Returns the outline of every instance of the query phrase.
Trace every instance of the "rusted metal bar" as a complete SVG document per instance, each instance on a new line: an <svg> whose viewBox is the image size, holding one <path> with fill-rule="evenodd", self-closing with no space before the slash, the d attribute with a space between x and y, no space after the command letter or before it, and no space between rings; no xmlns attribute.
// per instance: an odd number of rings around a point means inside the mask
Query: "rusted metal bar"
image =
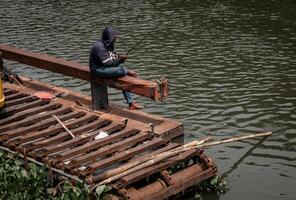
<svg viewBox="0 0 296 200"><path fill-rule="evenodd" d="M43 105L23 111L17 113L11 116L7 117L3 119L0 119L0 126L7 124L8 125L13 122L24 119L24 118L36 115L36 114L44 112L48 110L54 109L61 106L61 104L55 104L50 103Z"/></svg>
<svg viewBox="0 0 296 200"><path fill-rule="evenodd" d="M59 132L63 131L63 128L62 127L57 125L54 122L51 115L48 115L48 121L49 121L53 124L51 125L56 125L56 126L51 127L47 129L46 129L36 132L29 133L18 138L18 143L25 143L34 140L42 138L59 133ZM68 126L71 128L76 126L77 121L83 121L80 123L83 123L90 118L93 119L96 117L84 116L83 118L82 116L86 114L84 113L80 113L77 117L81 117L81 118L76 119L76 113L74 113L74 119L71 121L67 122L67 126ZM62 111L64 112L56 112L55 114L62 117L64 119L66 119L64 121L71 119L69 117L73 116L72 109L70 108L63 108Z"/></svg>
<svg viewBox="0 0 296 200"><path fill-rule="evenodd" d="M50 118L50 115L53 114L63 114L68 113L72 111L72 109L68 107L61 107L61 105L59 104L51 104L50 107L54 109L52 110L50 110L41 114L33 115L35 116L28 117L22 120L7 124L3 126L0 126L0 132L3 132L26 126L39 122L48 118Z"/></svg>
<svg viewBox="0 0 296 200"><path fill-rule="evenodd" d="M73 138L67 141L58 143L59 144L49 146L45 148L48 155L56 152L65 150L69 148L73 148L82 143L84 143L90 139L91 138L87 135L92 135L93 138L96 136L92 134L94 132L88 133L86 133L87 131L100 128L103 126L107 125L112 122L108 120L102 120L100 121L95 121L90 124L88 124L76 130L73 130L73 131L76 136L76 138ZM63 138L64 140L66 139L64 138Z"/></svg>
<svg viewBox="0 0 296 200"><path fill-rule="evenodd" d="M16 93L18 93L18 91L8 89L4 88L4 92L3 92L5 96L6 97L7 97Z"/></svg>
<svg viewBox="0 0 296 200"><path fill-rule="evenodd" d="M131 187L127 189L124 188L119 191L119 194L121 194L123 198L123 199L134 200L140 200L144 199L148 196L150 200L150 196L155 193L157 193L161 191L166 189L167 186L166 185L165 181L159 178L154 182L144 187L144 189L141 188L139 189L138 190L133 187Z"/></svg>
<svg viewBox="0 0 296 200"><path fill-rule="evenodd" d="M43 152L44 152L42 156L46 156L50 154L55 153L64 149L68 148L71 143L67 145L59 145L59 144L68 139L72 139L71 138L66 132L64 132L52 137L51 137L47 139L36 143L36 146L40 147L40 146L44 147L47 146L47 147L40 150ZM111 123L109 120L97 120L93 122L72 130L72 133L75 135L79 135L90 130L97 128L99 128L108 124Z"/></svg>
<svg viewBox="0 0 296 200"><path fill-rule="evenodd" d="M103 120L99 119L99 120L93 122L94 119L88 118L90 119L85 119L84 122L82 120L77 122L76 125L77 125L76 128L70 130L72 131L74 135L78 135L86 131L86 132L96 127L100 127L110 123L108 120ZM44 147L54 145L57 143L62 142L66 140L71 138L69 134L65 132L63 132L56 135L57 136L50 137L44 140L39 141L35 143L37 147ZM85 124L87 125L82 125ZM88 123L90 124L87 124Z"/></svg>
<svg viewBox="0 0 296 200"><path fill-rule="evenodd" d="M149 152L144 152L144 154L142 154L138 155L133 158L131 158L131 161L137 161L141 160L145 157L149 157L154 156L158 154L162 153L175 148L179 146L180 146L180 144L174 143L170 143L161 148L155 149L153 151Z"/></svg>
<svg viewBox="0 0 296 200"><path fill-rule="evenodd" d="M72 170L73 172L85 177L88 176L93 173L97 170L101 168L103 168L121 161L127 160L135 155L147 150L148 149L154 148L168 142L161 138L154 138L154 139L144 144L139 145L131 149L124 151L102 160L98 161L96 161L88 166L85 170L75 169L77 170Z"/></svg>
<svg viewBox="0 0 296 200"><path fill-rule="evenodd" d="M69 135L65 133L63 127L55 124L56 126L51 127L35 133L29 134L26 138L26 136L23 137L23 141L29 141L35 139L41 139L42 140L34 141L32 143L26 144L30 145L30 149L32 150L38 148L54 143L58 138L54 136L44 139L44 137L47 137L62 132L66 135L69 136ZM74 119L66 123L66 126L71 129L82 125L85 123L92 121L97 119L98 117L94 115L84 115L86 113L82 113L84 116L78 118L74 118ZM69 119L65 120L65 116L60 116L60 121L65 121ZM60 134L56 135L60 137ZM54 120L56 123L55 119Z"/></svg>
<svg viewBox="0 0 296 200"><path fill-rule="evenodd" d="M121 139L138 133L139 131L140 130L132 129L126 129L128 130L124 130L109 136L105 138L100 139L89 142L83 145L66 151L61 153L54 158L53 161L54 163L58 163L75 156L78 156L87 152L90 151L97 149L105 145L116 142ZM96 135L100 133L98 132L97 132Z"/></svg>
<svg viewBox="0 0 296 200"><path fill-rule="evenodd" d="M151 175L166 169L184 161L188 160L197 154L197 151L195 150L191 150L184 152L179 155L173 157L162 163L153 165L154 166L149 167L131 174L124 177L119 180L120 183L125 183L120 187L124 187L128 185L136 182L142 179L144 178L142 177L148 177Z"/></svg>
<svg viewBox="0 0 296 200"><path fill-rule="evenodd" d="M21 98L27 96L29 96L29 94L27 94L18 92L16 93L15 93L11 95L5 97L5 101L8 101Z"/></svg>
<svg viewBox="0 0 296 200"><path fill-rule="evenodd" d="M174 185L161 190L159 192L151 194L151 200L154 200L165 199L169 197L177 194L180 192L184 191L188 188L197 184L211 177L212 177L217 174L217 169L214 167L205 170L204 171L202 163L201 165L196 164L187 168L176 173L171 176L173 180L176 184L174 184ZM145 190L141 190L137 192L142 192Z"/></svg>
<svg viewBox="0 0 296 200"><path fill-rule="evenodd" d="M43 69L51 71L57 73L89 81L91 80L90 75L89 69L87 66L46 55L38 53L31 52L26 50L20 49L5 45L0 45L0 50L4 59L12 60L16 61ZM125 90L143 96L148 97L154 100L161 100L165 99L168 95L167 84L160 84L157 82L148 81L129 76L124 77L111 79L94 78L96 79L92 80L121 90Z"/></svg>
<svg viewBox="0 0 296 200"><path fill-rule="evenodd" d="M38 99L40 100L35 101L22 105L20 105L13 107L6 108L0 111L0 118L2 117L6 117L18 112L19 112L29 109L36 107L34 106L39 106L44 105L49 103L49 101L48 100L44 100Z"/></svg>
<svg viewBox="0 0 296 200"><path fill-rule="evenodd" d="M119 197L112 194L106 194L106 196L104 196L105 200L123 200L119 198Z"/></svg>
<svg viewBox="0 0 296 200"><path fill-rule="evenodd" d="M146 133L141 133L134 136L128 138L117 143L110 145L89 153L75 158L67 165L66 166L67 169L71 169L76 167L82 164L87 163L91 161L115 152L124 147L134 145L140 142L142 142L152 137L153 135L154 134Z"/></svg>
<svg viewBox="0 0 296 200"><path fill-rule="evenodd" d="M14 99L7 101L5 98L5 106L8 107L13 106L17 106L17 105L29 102L32 102L38 99L38 97L32 96L26 96L18 99Z"/></svg>
<svg viewBox="0 0 296 200"><path fill-rule="evenodd" d="M43 121L42 121L32 125L26 127L22 127L17 129L2 133L0 136L0 141L3 141L24 135L31 132L44 129L57 123L55 119L48 119ZM80 117L86 113L82 112L75 112L75 111L62 116L61 115L61 120L63 121L68 120L72 118L75 118Z"/></svg>
<svg viewBox="0 0 296 200"><path fill-rule="evenodd" d="M124 199L136 200L140 200L144 199L148 197L152 200L166 199L172 196L184 191L188 188L201 182L217 174L217 169L210 159L207 167L202 163L194 164L183 169L169 176L169 185L165 178L165 177L157 179L157 180L143 187L136 189L134 187L130 187L119 190L119 194L120 193Z"/></svg>
<svg viewBox="0 0 296 200"><path fill-rule="evenodd" d="M160 148L149 153L146 153L146 151L143 155L141 154L140 156L136 157L130 159L130 161L134 161L141 160L145 159L146 157L150 157L169 150L177 147L180 146L179 144L175 143L170 143L164 147ZM96 174L98 175L93 175L89 176L86 180L89 184L92 184L97 183L108 178L110 173L113 169L111 169L102 173ZM128 162L126 165L127 165L130 163ZM120 166L123 167L124 167L124 165Z"/></svg>

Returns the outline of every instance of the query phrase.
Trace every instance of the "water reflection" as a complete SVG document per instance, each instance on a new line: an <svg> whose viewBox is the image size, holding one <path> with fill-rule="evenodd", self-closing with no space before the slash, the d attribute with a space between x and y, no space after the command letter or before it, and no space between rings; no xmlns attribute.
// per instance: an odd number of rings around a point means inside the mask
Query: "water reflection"
<svg viewBox="0 0 296 200"><path fill-rule="evenodd" d="M207 152L215 158L221 173L227 173L231 190L222 196L206 196L205 199L295 199L296 193L293 186L296 185L296 159L295 155L296 141L296 114L295 110L296 94L296 41L295 0L278 1L254 0L238 1L234 0L198 1L107 1L76 0L68 1L53 0L49 1L9 0L1 0L1 19L0 42L65 58L87 64L89 49L106 25L117 26L121 33L117 48L123 53L139 40L158 23L160 19L173 11L174 15L147 38L143 44L133 51L127 63L128 66L139 71L144 79L154 79L166 74L170 82L171 95L167 102L157 104L143 98L139 98L146 106L145 111L181 120L184 124L186 133L185 142L210 133L219 139L241 134L268 131L273 131L275 135L263 141L255 140L210 148ZM89 94L89 87L88 83L25 66L14 65L13 71L47 82ZM121 92L111 90L111 99L119 104L123 102Z"/></svg>

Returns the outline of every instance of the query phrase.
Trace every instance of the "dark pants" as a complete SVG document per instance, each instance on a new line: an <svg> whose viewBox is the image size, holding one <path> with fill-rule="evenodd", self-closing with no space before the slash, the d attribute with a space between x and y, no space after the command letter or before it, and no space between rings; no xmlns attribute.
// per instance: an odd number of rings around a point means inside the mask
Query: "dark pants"
<svg viewBox="0 0 296 200"><path fill-rule="evenodd" d="M95 75L99 77L111 78L122 77L127 75L127 69L126 69L121 65L119 65L115 67L100 67L95 70ZM133 102L133 94L127 91L122 90L123 94L128 104ZM99 88L101 87L101 85L93 82L91 82L94 95L93 96L98 92L101 91ZM96 99L94 97L94 104L97 105L96 103ZM97 91L98 89L99 91Z"/></svg>

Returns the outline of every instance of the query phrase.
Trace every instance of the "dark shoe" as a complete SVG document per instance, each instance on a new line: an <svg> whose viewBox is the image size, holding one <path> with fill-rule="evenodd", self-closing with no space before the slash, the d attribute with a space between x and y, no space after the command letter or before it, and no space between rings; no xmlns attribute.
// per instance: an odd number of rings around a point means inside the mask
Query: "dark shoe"
<svg viewBox="0 0 296 200"><path fill-rule="evenodd" d="M129 104L129 109L132 110L137 110L142 109L145 107L143 106L142 106L134 102L133 102Z"/></svg>

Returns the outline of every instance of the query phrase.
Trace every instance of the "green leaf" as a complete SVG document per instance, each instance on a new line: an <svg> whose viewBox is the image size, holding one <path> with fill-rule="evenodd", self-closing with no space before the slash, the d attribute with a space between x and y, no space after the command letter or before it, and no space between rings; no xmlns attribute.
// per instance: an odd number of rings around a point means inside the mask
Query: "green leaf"
<svg viewBox="0 0 296 200"><path fill-rule="evenodd" d="M100 200L101 198L101 194L102 196L104 192L105 193L111 190L112 188L112 187L105 185L101 185L97 187L96 190L97 200Z"/></svg>
<svg viewBox="0 0 296 200"><path fill-rule="evenodd" d="M16 166L20 166L23 165L23 161L19 160L15 160L15 164Z"/></svg>
<svg viewBox="0 0 296 200"><path fill-rule="evenodd" d="M26 170L24 169L22 170L21 171L22 177L28 177L28 174Z"/></svg>
<svg viewBox="0 0 296 200"><path fill-rule="evenodd" d="M219 181L219 176L215 176L211 181L210 184L213 186L217 185Z"/></svg>
<svg viewBox="0 0 296 200"><path fill-rule="evenodd" d="M63 189L65 193L71 191L73 186L72 185L70 181L68 180L67 179L64 183Z"/></svg>
<svg viewBox="0 0 296 200"><path fill-rule="evenodd" d="M1 159L2 157L6 157L6 152L2 150L0 150L0 155Z"/></svg>

